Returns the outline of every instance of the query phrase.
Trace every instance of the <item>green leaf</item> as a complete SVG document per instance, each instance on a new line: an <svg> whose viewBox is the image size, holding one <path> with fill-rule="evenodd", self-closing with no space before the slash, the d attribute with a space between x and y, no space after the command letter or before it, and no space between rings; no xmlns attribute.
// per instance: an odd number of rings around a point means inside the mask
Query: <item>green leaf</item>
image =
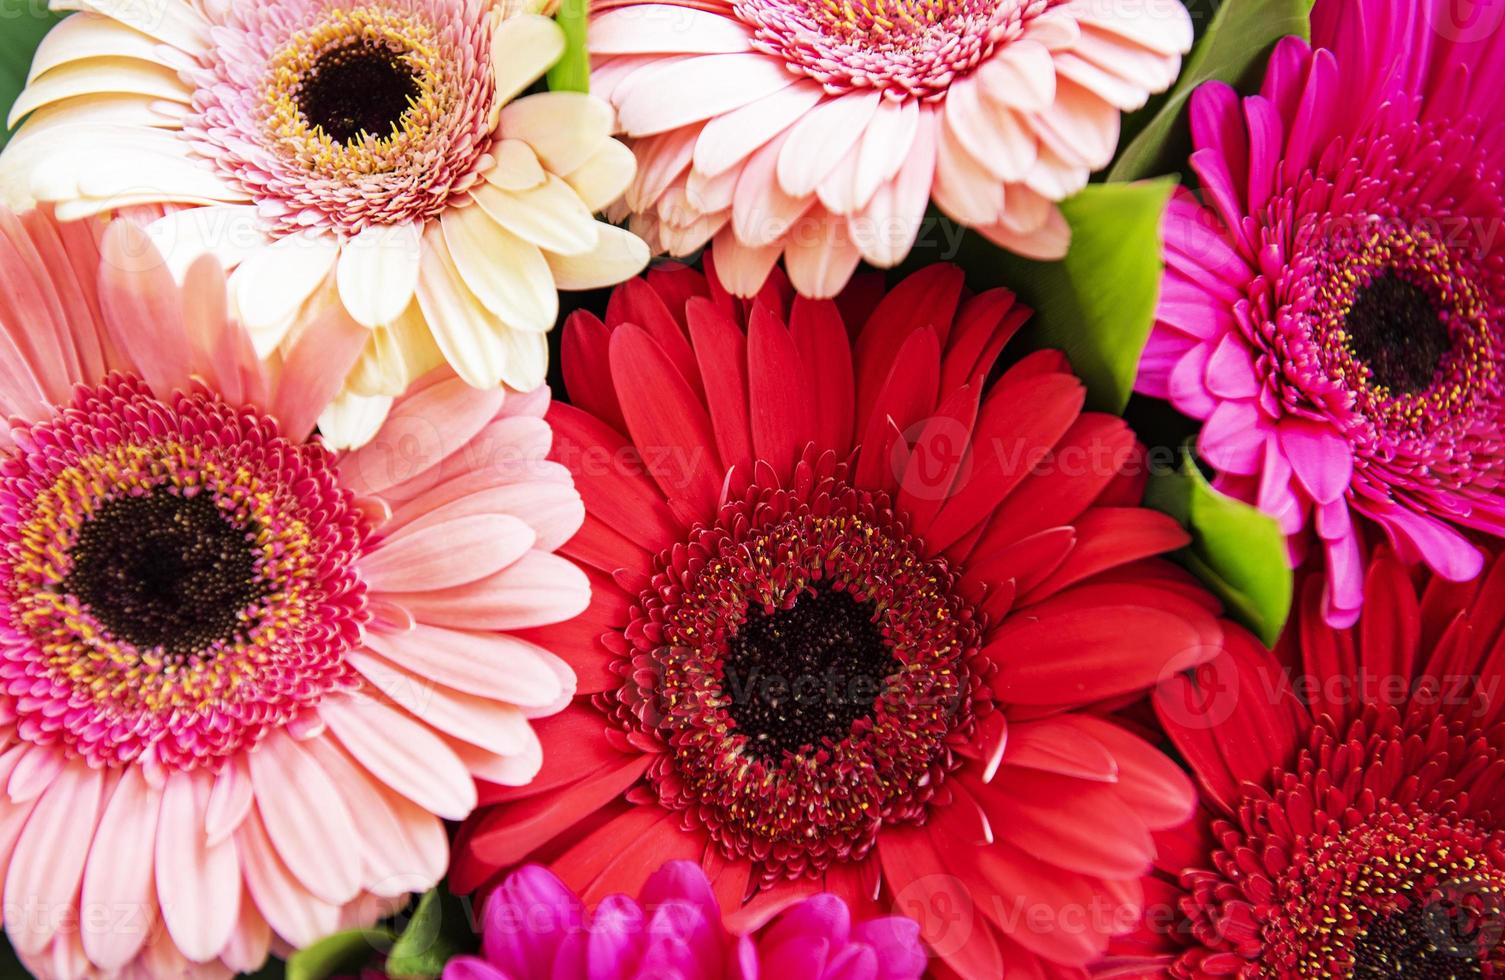
<svg viewBox="0 0 1505 980"><path fill-rule="evenodd" d="M961 237L955 260L967 270L969 282L976 290L1005 285L1036 311L1027 335L1035 347L1060 349L1068 355L1075 371L1088 386L1090 406L1099 410L1121 415L1131 394L1138 364L1152 327L1163 272L1161 218L1176 181L1165 179L1153 182L1091 185L1060 205L1074 235L1070 251L1062 262L1037 262L1007 253L972 232ZM942 225L948 236L954 226Z"/></svg>
<svg viewBox="0 0 1505 980"><path fill-rule="evenodd" d="M36 48L47 31L59 20L61 15L47 12L37 0L0 0L0 111L0 148L7 142L10 134L2 123L24 87L31 62Z"/></svg>
<svg viewBox="0 0 1505 980"><path fill-rule="evenodd" d="M563 30L566 38L566 50L560 61L549 71L547 79L549 90L556 91L588 92L590 67L587 45L588 10L589 0L563 0L555 18Z"/></svg>
<svg viewBox="0 0 1505 980"><path fill-rule="evenodd" d="M1193 535L1193 543L1179 555L1185 565L1224 601L1232 614L1271 647L1278 639L1290 613L1294 584L1284 535L1274 520L1255 508L1220 493L1209 484L1187 448L1181 467L1173 471L1157 473L1151 481L1145 502L1178 520Z"/></svg>
<svg viewBox="0 0 1505 980"><path fill-rule="evenodd" d="M1314 0L1224 0L1206 31L1192 51L1172 92L1148 112L1149 119L1122 151L1108 175L1108 181L1129 181L1166 173L1181 172L1191 151L1186 109L1194 89L1207 81L1222 80L1245 92L1261 78L1268 55L1280 38L1289 35L1310 36L1310 14ZM1132 132L1140 122L1132 119L1125 122L1126 132Z"/></svg>
<svg viewBox="0 0 1505 980"><path fill-rule="evenodd" d="M429 980L440 976L446 963L452 958L473 948L474 941L465 904L459 899L438 888L422 896L412 913L407 926L393 944L386 962L386 969L389 976L398 980Z"/></svg>
<svg viewBox="0 0 1505 980"><path fill-rule="evenodd" d="M340 972L355 972L372 959L373 954L388 950L394 937L391 931L383 928L349 930L334 934L292 954L286 964L285 975L288 980L324 980Z"/></svg>

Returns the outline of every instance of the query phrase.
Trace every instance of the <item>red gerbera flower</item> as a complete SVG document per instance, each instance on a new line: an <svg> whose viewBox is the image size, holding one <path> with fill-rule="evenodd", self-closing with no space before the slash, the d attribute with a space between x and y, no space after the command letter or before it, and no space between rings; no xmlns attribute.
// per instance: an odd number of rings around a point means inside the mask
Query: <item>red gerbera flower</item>
<svg viewBox="0 0 1505 980"><path fill-rule="evenodd" d="M589 903L611 892L635 893L649 872L671 858L701 862L732 921L744 927L813 892L833 891L864 917L894 906L921 919L926 940L954 971L967 976L1077 976L1138 913L1140 876L1154 855L1151 832L1186 821L1195 803L1190 780L1149 744L1103 717L1101 710L1215 654L1221 637L1213 602L1182 573L1154 557L1186 541L1166 517L1141 509L1135 437L1120 419L1083 412L1084 389L1057 352L1029 355L988 385L1003 345L1029 316L1006 290L966 296L959 269L935 266L881 296L881 280L865 280L835 303L792 298L786 281L745 305L691 269L661 270L616 292L605 324L582 314L567 326L562 367L574 405L552 410L556 456L576 474L589 517L566 552L590 569L595 595L589 612L554 634L551 648L573 650L581 697L561 717L539 723L548 765L532 787L489 791L490 810L463 829L454 883L472 890L524 858L542 859Z"/></svg>
<svg viewBox="0 0 1505 980"><path fill-rule="evenodd" d="M1355 629L1333 630L1322 621L1323 581L1312 576L1276 658L1231 631L1227 653L1157 691L1157 710L1170 736L1197 772L1205 805L1175 855L1166 850L1157 864L1165 873L1146 882L1147 907L1180 910L1167 936L1148 929L1124 944L1155 956L1154 968L1113 975L1272 978L1492 978L1505 976L1505 636L1505 560L1467 586L1412 572L1386 551L1369 566L1363 615Z"/></svg>

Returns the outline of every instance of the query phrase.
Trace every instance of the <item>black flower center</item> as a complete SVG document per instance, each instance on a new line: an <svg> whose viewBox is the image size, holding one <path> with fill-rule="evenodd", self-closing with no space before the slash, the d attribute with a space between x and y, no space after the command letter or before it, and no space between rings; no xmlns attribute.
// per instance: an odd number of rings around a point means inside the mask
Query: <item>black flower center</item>
<svg viewBox="0 0 1505 980"><path fill-rule="evenodd" d="M162 648L170 655L192 654L244 631L243 611L264 596L264 587L258 578L251 534L229 522L207 493L190 497L159 491L143 496L122 497L107 501L82 525L70 554L72 567L58 589L77 597L112 635L140 649Z"/></svg>
<svg viewBox="0 0 1505 980"><path fill-rule="evenodd" d="M1458 909L1439 903L1393 913L1374 922L1355 947L1354 980L1464 980L1487 977L1480 955L1491 941L1485 932L1498 930L1498 923L1463 914Z"/></svg>
<svg viewBox="0 0 1505 980"><path fill-rule="evenodd" d="M393 132L421 90L412 70L399 54L382 45L365 40L323 54L303 81L298 94L298 106L311 126L320 128L333 140L347 144L353 143L364 134L385 138Z"/></svg>
<svg viewBox="0 0 1505 980"><path fill-rule="evenodd" d="M1443 358L1451 346L1448 329L1433 299L1426 290L1390 272L1376 277L1359 291L1344 323L1350 350L1372 370L1374 384L1388 389L1395 395L1412 394L1426 390L1434 383Z"/></svg>
<svg viewBox="0 0 1505 980"><path fill-rule="evenodd" d="M755 754L776 759L786 751L794 753L819 747L826 738L836 743L847 736L857 720L871 715L886 678L899 666L873 617L872 604L858 601L845 591L821 590L801 595L792 608L768 614L755 607L734 635L729 637L723 664L723 690L731 703L727 710Z"/></svg>

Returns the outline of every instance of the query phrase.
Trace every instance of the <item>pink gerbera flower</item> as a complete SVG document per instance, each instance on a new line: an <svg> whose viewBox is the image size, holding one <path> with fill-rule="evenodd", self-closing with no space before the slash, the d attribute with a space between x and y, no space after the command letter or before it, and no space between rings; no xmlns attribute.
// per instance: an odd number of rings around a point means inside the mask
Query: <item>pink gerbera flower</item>
<svg viewBox="0 0 1505 980"><path fill-rule="evenodd" d="M339 411L322 420L321 429L339 447L369 439L396 395L443 361L474 386L531 390L545 381L548 333L558 316L558 290L607 286L639 272L649 257L641 240L592 216L619 196L634 172L633 156L610 135L611 107L591 96L563 91L523 95L562 54L566 41L557 23L504 0L158 0L142 4L85 0L44 39L10 121L27 120L0 159L0 193L17 209L50 201L66 220L142 205L170 206L148 231L177 274L207 250L231 270L231 301L261 354L284 346L294 328L337 306L371 330L362 358L350 374Z"/></svg>
<svg viewBox="0 0 1505 980"><path fill-rule="evenodd" d="M1477 576L1484 558L1465 533L1505 534L1505 447L1500 426L1505 391L1505 239L1496 233L1505 214L1500 90L1505 62L1501 32L1448 32L1452 7L1447 1L1321 0L1313 16L1315 50L1297 38L1282 41L1271 61L1262 93L1242 100L1224 85L1208 85L1195 94L1191 114L1203 203L1186 194L1173 202L1166 220L1168 266L1156 329L1143 360L1138 388L1205 422L1197 445L1224 490L1260 506L1291 535L1294 562L1314 544L1324 552L1330 580L1326 614L1335 626L1354 622L1362 602L1366 526L1380 530L1401 557L1459 581Z"/></svg>
<svg viewBox="0 0 1505 980"><path fill-rule="evenodd" d="M881 0L856 4L811 0L687 0L679 4L612 0L599 4L590 37L596 91L613 101L641 166L625 197L634 228L660 251L689 256L714 237L722 274L735 294L752 295L782 254L798 291L825 298L842 289L861 258L884 268L901 262L914 243L929 202L1002 246L1037 258L1061 258L1070 232L1054 203L1073 194L1113 158L1121 114L1173 83L1192 38L1191 20L1179 0Z"/></svg>
<svg viewBox="0 0 1505 980"><path fill-rule="evenodd" d="M722 924L721 910L707 876L698 864L673 860L644 881L638 900L620 894L608 896L590 911L562 881L544 868L530 865L511 874L489 899L483 913L483 956L455 958L446 965L442 980L517 980L588 977L592 980L631 980L643 977L670 977L691 980L918 980L927 963L916 922L902 917L880 917L854 924L846 903L830 893L806 898L754 935L732 936Z"/></svg>
<svg viewBox="0 0 1505 980"><path fill-rule="evenodd" d="M581 677L576 704L540 728L551 770L530 788L487 790L492 807L466 824L452 880L469 891L523 860L540 858L589 901L636 888L666 859L701 862L738 929L820 890L839 895L862 918L882 906L916 916L933 951L963 977L1050 973L1075 978L1137 910L1139 874L1154 854L1151 832L1183 821L1195 800L1181 772L1149 744L1103 716L1106 708L1217 652L1216 603L1159 555L1186 542L1174 521L1138 506L1144 484L1134 436L1120 419L1082 411L1085 391L1058 352L1035 353L992 378L1004 345L1029 317L1005 289L967 296L959 268L933 265L883 295L880 282L863 281L837 303L796 298L779 278L751 305L732 299L712 276L679 267L628 283L615 294L605 324L583 314L566 326L563 370L574 405L551 408L556 457L575 473L588 507L584 528L564 549L585 564L594 587L590 610L553 634Z"/></svg>
<svg viewBox="0 0 1505 980"><path fill-rule="evenodd" d="M559 710L575 691L570 669L519 631L566 619L586 607L589 586L577 567L551 553L579 527L583 508L565 469L548 461L547 397L475 390L442 371L422 379L366 450L339 458L309 432L365 341L365 328L339 314L303 329L271 370L260 367L245 331L225 317L224 277L211 258L193 264L180 291L137 226L119 222L100 240L95 222L60 225L40 211L21 219L0 211L0 410L12 420L0 433L0 852L7 934L26 964L41 976L222 976L259 967L271 944L300 946L342 926L369 921L443 874L448 856L442 819L462 819L476 803L475 781L524 784L539 771L542 751L529 719Z"/></svg>

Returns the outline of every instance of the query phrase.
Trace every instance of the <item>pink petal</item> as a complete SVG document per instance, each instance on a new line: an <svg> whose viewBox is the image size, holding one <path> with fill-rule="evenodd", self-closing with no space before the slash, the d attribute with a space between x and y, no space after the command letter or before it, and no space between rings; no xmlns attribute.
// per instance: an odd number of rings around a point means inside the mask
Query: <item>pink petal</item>
<svg viewBox="0 0 1505 980"><path fill-rule="evenodd" d="M360 862L355 825L350 813L326 774L311 757L288 736L278 733L266 739L248 758L260 816L285 865L310 892L327 902L341 904L354 898L360 889Z"/></svg>

